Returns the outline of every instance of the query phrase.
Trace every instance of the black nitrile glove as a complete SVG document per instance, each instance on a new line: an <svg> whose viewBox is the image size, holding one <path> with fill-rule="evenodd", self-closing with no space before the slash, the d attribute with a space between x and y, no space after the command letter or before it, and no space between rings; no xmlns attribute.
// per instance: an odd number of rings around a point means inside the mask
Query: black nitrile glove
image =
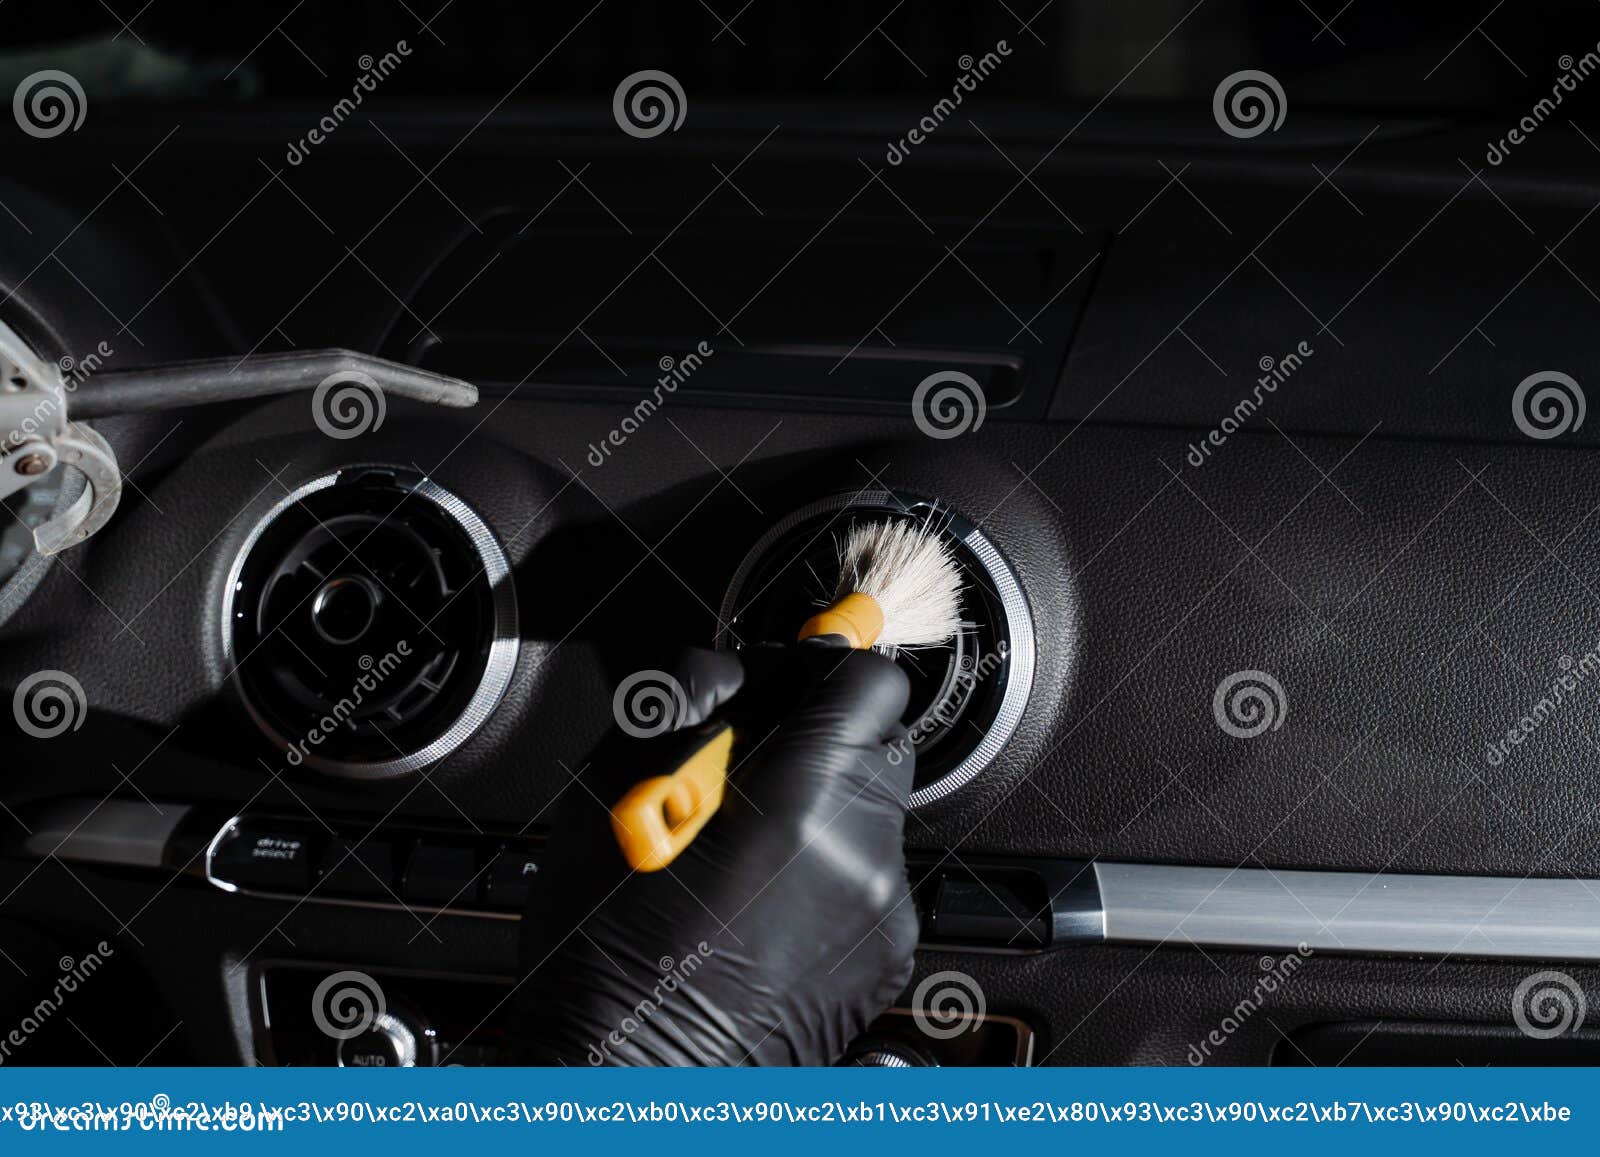
<svg viewBox="0 0 1600 1157"><path fill-rule="evenodd" d="M551 842L523 924L523 968L529 973L518 990L520 1049L526 1063L661 1065L828 1064L895 998L910 977L919 922L908 894L902 837L915 760L899 721L909 697L906 676L882 655L817 644L734 653L687 652L675 676L688 705L678 729L729 717L738 727L731 781L721 808L671 866L652 873L629 872L610 827L609 810L637 780L673 771L683 756L682 734L642 740L614 733L553 809Z"/></svg>

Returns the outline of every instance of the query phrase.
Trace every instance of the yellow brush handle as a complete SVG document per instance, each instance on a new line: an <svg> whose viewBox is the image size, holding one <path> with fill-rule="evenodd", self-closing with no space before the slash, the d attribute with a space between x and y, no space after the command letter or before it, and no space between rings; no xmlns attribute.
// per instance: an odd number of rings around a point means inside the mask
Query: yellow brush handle
<svg viewBox="0 0 1600 1157"><path fill-rule="evenodd" d="M875 599L861 593L849 593L802 625L798 636L800 640L821 636L834 635L843 637L851 648L864 649L872 646L882 632L884 621L882 609Z"/></svg>
<svg viewBox="0 0 1600 1157"><path fill-rule="evenodd" d="M640 781L611 810L611 825L627 863L636 871L651 872L667 867L688 846L722 802L730 764L734 733L726 724L672 773Z"/></svg>
<svg viewBox="0 0 1600 1157"><path fill-rule="evenodd" d="M611 825L626 862L634 871L655 872L670 865L689 845L722 803L730 768L734 731L725 724L672 773L640 781L611 810ZM805 623L799 634L799 640L822 636L841 636L856 650L872 646L883 629L883 612L875 600L864 594L850 593Z"/></svg>

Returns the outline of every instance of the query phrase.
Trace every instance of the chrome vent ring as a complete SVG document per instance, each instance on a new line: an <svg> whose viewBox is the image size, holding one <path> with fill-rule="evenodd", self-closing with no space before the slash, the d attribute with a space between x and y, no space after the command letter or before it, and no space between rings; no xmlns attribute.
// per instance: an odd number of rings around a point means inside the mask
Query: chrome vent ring
<svg viewBox="0 0 1600 1157"><path fill-rule="evenodd" d="M486 720L508 688L519 648L516 606L509 562L489 527L461 499L415 471L387 466L357 466L311 479L278 501L253 528L230 567L221 610L224 659L247 712L291 767L305 766L348 778L381 779L418 771L458 749Z"/></svg>

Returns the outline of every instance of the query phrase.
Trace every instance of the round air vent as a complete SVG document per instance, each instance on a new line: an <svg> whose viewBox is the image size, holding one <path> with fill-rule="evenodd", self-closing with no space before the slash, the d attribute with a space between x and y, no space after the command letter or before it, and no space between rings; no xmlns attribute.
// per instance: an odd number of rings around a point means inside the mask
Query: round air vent
<svg viewBox="0 0 1600 1157"><path fill-rule="evenodd" d="M291 764L351 777L382 778L413 772L453 752L486 720L508 686L518 651L515 601L507 558L485 523L460 499L414 471L377 466L348 468L310 481L280 500L250 534L230 572L223 610L224 652L247 710Z"/></svg>
<svg viewBox="0 0 1600 1157"><path fill-rule="evenodd" d="M998 549L972 524L932 502L887 491L865 491L825 498L785 517L757 542L734 575L721 608L718 647L793 641L802 622L831 599L840 542L854 522L894 518L930 524L948 539L963 574L962 629L948 646L891 653L911 680L913 690L904 722L917 749L917 770L911 804L918 807L944 797L974 778L995 759L1018 725L1031 687L1035 654L1032 620L1019 582Z"/></svg>

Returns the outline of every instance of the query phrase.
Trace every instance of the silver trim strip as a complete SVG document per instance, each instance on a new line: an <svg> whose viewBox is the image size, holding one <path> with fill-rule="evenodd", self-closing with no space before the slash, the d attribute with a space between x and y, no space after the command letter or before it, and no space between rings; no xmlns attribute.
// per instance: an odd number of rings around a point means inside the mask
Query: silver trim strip
<svg viewBox="0 0 1600 1157"><path fill-rule="evenodd" d="M1465 958L1600 961L1600 880L1490 877L1220 868L1095 862L1105 942L1283 951L1308 950L1364 955L1456 956ZM216 849L243 818L235 816L220 827L204 852L204 877L214 887L237 894L286 902L517 921L520 913L479 908L447 908L246 889L216 875L213 866ZM971 953L997 950L921 941L919 948ZM1055 948L1101 942L1099 934L1053 943Z"/></svg>
<svg viewBox="0 0 1600 1157"><path fill-rule="evenodd" d="M42 813L28 813L31 830L22 842L22 850L42 860L54 856L66 861L128 867L158 869L165 866L165 851L172 837L191 809L188 805L168 805L159 810L153 803L118 800L97 801L80 799L48 805Z"/></svg>
<svg viewBox="0 0 1600 1157"><path fill-rule="evenodd" d="M1600 960L1600 881L1250 869L1099 863L1095 867L1105 918L1105 935L1109 941L1284 950L1306 948L1331 952L1565 960Z"/></svg>

